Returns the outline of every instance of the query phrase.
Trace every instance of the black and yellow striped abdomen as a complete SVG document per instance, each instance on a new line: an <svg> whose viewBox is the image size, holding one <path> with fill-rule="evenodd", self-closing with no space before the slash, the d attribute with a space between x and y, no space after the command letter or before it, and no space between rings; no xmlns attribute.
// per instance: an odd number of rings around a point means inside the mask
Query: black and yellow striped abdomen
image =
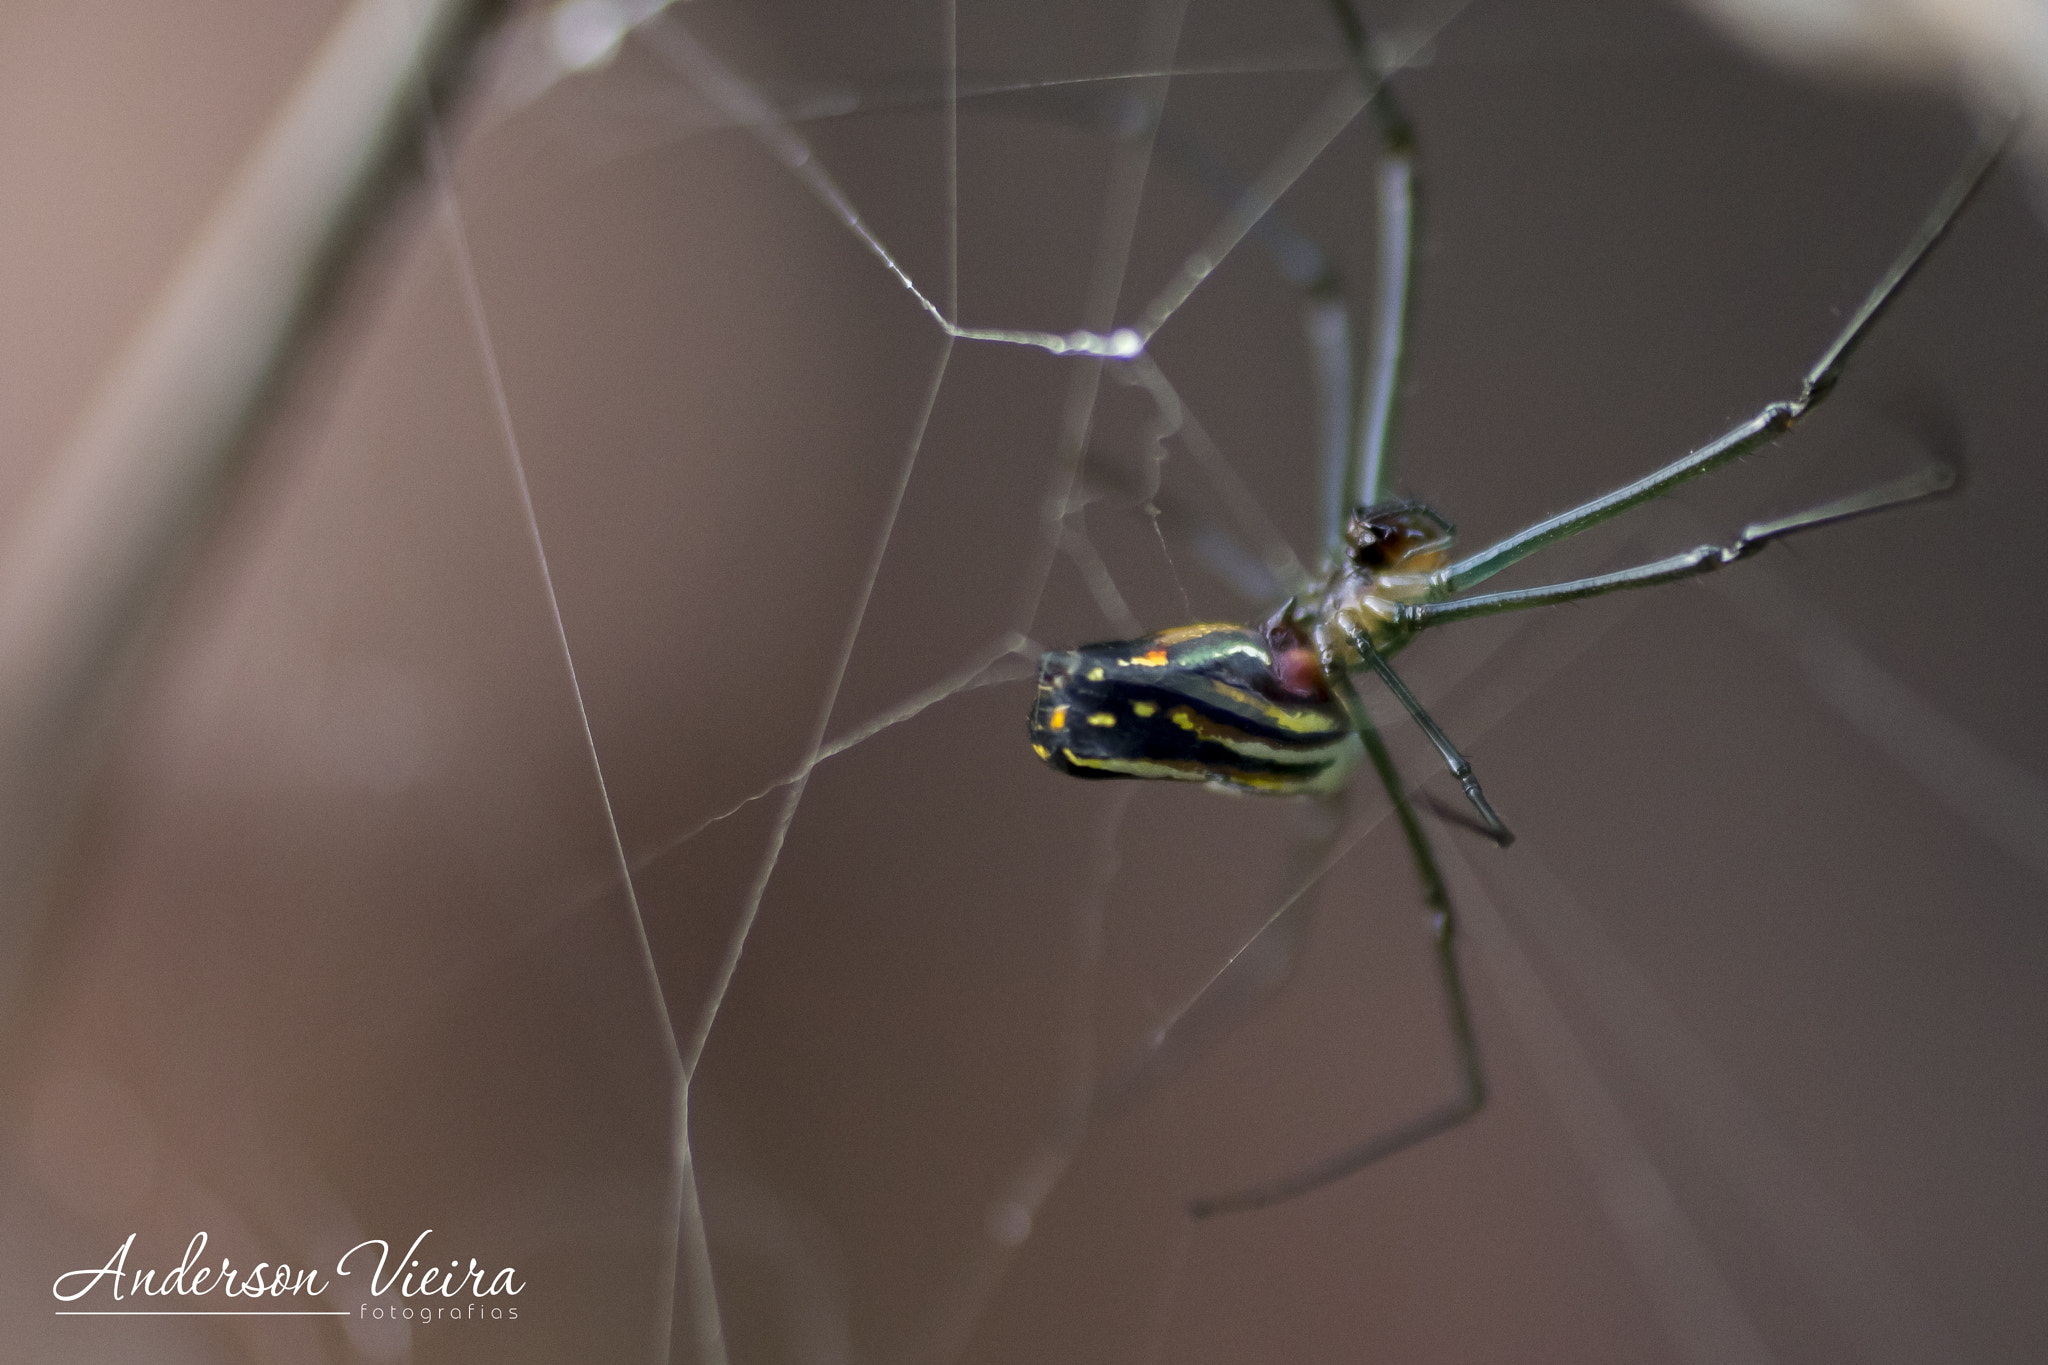
<svg viewBox="0 0 2048 1365"><path fill-rule="evenodd" d="M1308 698L1288 688L1276 673L1272 651L1262 633L1241 626L1212 624L1183 627L1133 640L1090 645L1043 656L1029 734L1035 752L1051 765L1074 776L1088 778L1144 778L1206 782L1238 789L1281 794L1327 792L1340 785L1363 751L1341 704L1326 694Z"/></svg>

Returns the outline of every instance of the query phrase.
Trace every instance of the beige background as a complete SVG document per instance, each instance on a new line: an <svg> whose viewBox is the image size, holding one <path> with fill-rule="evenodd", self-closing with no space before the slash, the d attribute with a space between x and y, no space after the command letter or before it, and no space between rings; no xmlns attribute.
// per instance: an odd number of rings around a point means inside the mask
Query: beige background
<svg viewBox="0 0 2048 1365"><path fill-rule="evenodd" d="M749 1361L1665 1360L2035 1360L2048 1345L2044 927L2041 539L2048 260L2021 185L2001 176L1798 441L1645 518L1639 555L1896 473L1956 443L1972 481L1954 502L1818 535L1728 579L1425 640L1407 665L1523 838L1509 854L1458 844L1484 871L1467 953L1496 1101L1472 1126L1297 1204L1195 1228L1181 1201L1302 1163L1440 1095L1447 1061L1408 871L1384 826L1338 866L1297 987L1202 1064L1083 1145L1019 1248L999 1249L984 1225L1078 1083L1118 1060L1271 909L1293 811L1191 791L1059 782L1023 748L1024 684L975 690L821 768L804 796L694 1093L694 1136L732 1358ZM6 1061L0 1314L22 1357L41 1361L646 1360L659 1312L668 1073L571 687L441 222L419 206L393 232L169 635ZM677 129L694 106L644 50L466 138L460 203L573 659L671 1013L692 1019L772 826L773 802L662 850L800 760L941 347L885 272L745 135ZM1785 391L1912 228L1966 143L1962 117L1932 99L1824 88L1761 70L1665 7L1475 3L1401 83L1425 137L1429 239L1405 451L1406 482L1479 541L1651 467ZM0 506L14 516L110 357L330 21L333 5L15 4L0 33ZM1013 621L1075 361L967 345L954 350L830 728L841 733L958 668ZM771 93L901 95L902 108L812 125L816 151L920 281L946 276L938 7L700 2L685 21ZM48 1283L137 1233L140 1262L167 1266L200 1227L223 1256L324 1264L351 1242L432 1229L445 1251L520 1270L519 1322L382 1331L294 1322L54 1319ZM967 107L961 123L960 310L978 324L1075 326L1102 210L1108 142L1089 86ZM1208 282L1153 348L1210 432L1298 545L1313 523L1309 376L1290 294L1249 249ZM1179 60L1286 70L1182 78L1170 114L1240 174L1261 169L1335 78L1321 7L1194 5ZM960 22L964 74L1040 80L1129 69L1140 9L967 5ZM1177 544L1180 588L1142 519L1102 506L1087 523L1145 627L1248 613ZM1286 211L1361 280L1370 260L1367 142L1354 128L1288 197ZM1126 298L1149 298L1215 216L1214 202L1162 162L1146 195ZM1113 635L1064 561L1030 629L1049 644ZM1147 409L1107 381L1095 444L1113 464L1138 459ZM1558 560L1578 572L1631 551L1620 533ZM1200 496L1178 451L1167 490Z"/></svg>

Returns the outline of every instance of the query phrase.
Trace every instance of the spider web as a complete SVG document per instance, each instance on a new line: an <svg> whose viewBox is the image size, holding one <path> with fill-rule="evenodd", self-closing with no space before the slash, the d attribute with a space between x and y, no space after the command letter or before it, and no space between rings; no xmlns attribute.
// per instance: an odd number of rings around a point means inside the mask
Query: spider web
<svg viewBox="0 0 2048 1365"><path fill-rule="evenodd" d="M909 293L945 336L899 483L889 499L881 545L859 591L849 631L803 764L775 785L779 804L759 865L679 1066L693 1078L817 762L895 521L958 341L1023 346L1063 355L1136 357L1358 114L1363 96L1342 79L1258 177L1235 193L1218 222L1127 327L1114 325L1169 76L1129 81L1124 129L1103 196L1100 237L1081 307L1082 326L1067 331L958 323L958 69L949 62L946 304L934 302L890 250L788 119L679 25L653 28L651 44L726 123L750 132ZM1661 1175L1586 1062L1482 895L1484 943L1523 1033L1553 1043L1535 1048L1583 1158L1606 1193L1606 1208L1676 1350L1695 1359L1770 1359L1764 1344ZM1096 429L1101 368L1086 364L1068 382L1038 549L1027 560L1015 626L949 681L927 689L829 746L836 754L986 679L988 670L1025 652L1057 554L1065 552L1110 627L1127 634L1140 628L1103 556L1080 525L1083 462ZM1064 1121L1021 1162L988 1208L986 1233L995 1246L968 1252L920 1345L931 1359L954 1359L972 1338L1010 1258L1075 1155L1097 1042L1084 1000ZM1901 1294L1896 1276L1822 1197L1784 1220L1795 1248L1829 1264L1854 1266L1825 1286L1850 1322L1883 1320L1865 1344L1900 1342L1899 1314L1882 1311ZM1185 612L1189 600L1160 524L1155 495L1166 442L1192 420L1163 370L1147 356L1131 367L1155 402L1139 496ZM1084 976L1100 972L1103 905L1120 863L1117 837L1127 806L1117 803L1080 901ZM1131 67L1138 72L1170 72L1183 18L1180 7L1161 6ZM723 1348L702 1320L715 1312L708 1254L693 1270L700 1350L714 1356ZM1777 1155L1777 1167L1798 1170L1758 1120L1744 1128L1747 1142ZM1948 1348L1906 1316L1907 1351L1947 1353ZM701 1245L693 1210L684 1220L685 1240ZM1751 1181L1751 1205L1772 1207ZM1665 1036L1686 1037L1674 1023Z"/></svg>
<svg viewBox="0 0 2048 1365"><path fill-rule="evenodd" d="M1954 1206L2027 1254L2024 1143L2039 1104L2012 1101L2003 1142L1975 1132L2025 1060L1949 1085L1932 1075L1986 1036L2039 1023L2015 981L1947 1030L1909 1036L1881 1016L1949 1006L1996 973L1932 927L1964 905L1992 957L2039 952L2011 907L2039 899L2041 733L1996 694L1951 692L1917 645L1883 657L1898 600L1949 602L1992 572L1965 551L1940 591L1902 580L1877 538L1839 581L1795 558L1669 608L1619 601L1431 640L1410 671L1525 836L1509 857L1451 855L1496 1094L1480 1123L1317 1197L1248 1219L1191 1225L1184 1201L1299 1165L1437 1100L1449 1065L1408 873L1369 796L1307 865L1303 811L1190 791L1056 782L1018 742L1036 648L1265 609L1241 590L1313 543L1317 404L1284 242L1254 233L1271 202L1365 294L1370 145L1324 15L1162 3L1048 19L936 7L827 20L703 7L648 18L608 62L536 91L437 171L436 234L409 268L415 302L367 391L404 389L408 360L452 355L467 416L399 435L396 418L346 421L265 546L387 524L328 513L354 450L457 448L446 476L372 460L379 498L413 510L425 607L375 569L328 588L310 555L288 583L240 586L166 702L173 739L224 738L256 773L215 804L256 824L271 801L330 823L312 849L253 864L316 928L209 980L228 982L184 1054L235 1057L240 1083L169 1070L264 1121L183 1177L186 1194L230 1188L229 1157L259 1153L269 1184L235 1203L249 1244L319 1248L400 1221L509 1246L551 1300L526 1338L350 1329L359 1355L807 1360L1520 1354L1535 1334L1584 1359L1967 1358L2041 1331L2022 1307L1981 1325L2002 1280L1979 1253L1951 1272L1915 1230ZM1414 79L1435 215L1404 477L1482 539L1691 443L1802 369L1823 319L1879 268L1924 195L1869 188L1869 254L1814 282L1837 236L1782 269L1784 348L1640 404L1543 401L1519 360L1462 350L1506 293L1457 228L1499 201L1628 208L1587 180L1519 200L1508 154L1478 197L1461 190L1459 104L1541 101L1527 64L1572 69L1556 124L1598 141L1605 125L1569 106L1605 58L1675 84L1697 53L1655 21L1507 13L1391 15L1390 51L1435 50ZM1323 902L1291 985L1107 1124L1077 1118L1092 1095L1293 896ZM1679 544L1911 447L1867 422L1856 457L1765 475L1645 532ZM220 895L217 876L156 888L168 848L213 846L171 821L104 873L111 924ZM1501 459L1499 430L1445 411L1473 372L1506 387L1537 458ZM1797 831L1781 851L1685 774L1753 726L1765 732L1715 777ZM289 1060L389 1126L356 1156L305 1118L338 1112L279 1076ZM295 637L291 609L354 643L304 682L298 657L217 642ZM1891 898L1844 869L1933 819ZM2030 674L1993 623L1959 646L1967 678ZM1628 298L1583 322L1597 338L1671 333ZM1902 1192L1930 1145L1990 1173ZM1952 129L1889 130L1939 180ZM1744 699L1805 680L1818 700L1758 716ZM355 624L352 601L403 601L404 627ZM1613 539L1558 556L1559 575L1628 552ZM1707 687L1694 633L1741 661ZM1411 779L1434 779L1425 749L1391 719ZM216 759L169 744L177 791ZM1922 698L2019 721L1957 727ZM308 994L303 952L344 959ZM329 1029L250 1041L294 1013ZM1677 715L1705 740L1648 748ZM73 1012L120 994L110 970ZM302 698L243 718L248 695ZM521 31L559 39L562 10Z"/></svg>

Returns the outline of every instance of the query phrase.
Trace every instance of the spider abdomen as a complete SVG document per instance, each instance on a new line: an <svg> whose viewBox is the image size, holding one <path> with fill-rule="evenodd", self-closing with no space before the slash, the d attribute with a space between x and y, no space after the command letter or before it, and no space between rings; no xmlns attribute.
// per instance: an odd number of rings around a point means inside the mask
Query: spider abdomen
<svg viewBox="0 0 2048 1365"><path fill-rule="evenodd" d="M1306 696L1300 680L1277 669L1273 650L1262 632L1238 625L1204 624L1045 654L1029 726L1032 749L1056 769L1083 778L1141 778L1204 782L1241 790L1280 794L1326 792L1341 783L1363 751L1343 706L1325 690Z"/></svg>

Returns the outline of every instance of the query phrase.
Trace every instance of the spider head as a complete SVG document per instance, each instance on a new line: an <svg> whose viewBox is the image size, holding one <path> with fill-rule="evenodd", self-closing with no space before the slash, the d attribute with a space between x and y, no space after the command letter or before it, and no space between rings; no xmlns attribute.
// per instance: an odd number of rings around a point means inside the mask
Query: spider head
<svg viewBox="0 0 2048 1365"><path fill-rule="evenodd" d="M1344 537L1347 558L1353 567L1371 578L1386 574L1428 574L1447 561L1455 530L1443 517L1418 502L1381 503L1354 511L1347 524Z"/></svg>

